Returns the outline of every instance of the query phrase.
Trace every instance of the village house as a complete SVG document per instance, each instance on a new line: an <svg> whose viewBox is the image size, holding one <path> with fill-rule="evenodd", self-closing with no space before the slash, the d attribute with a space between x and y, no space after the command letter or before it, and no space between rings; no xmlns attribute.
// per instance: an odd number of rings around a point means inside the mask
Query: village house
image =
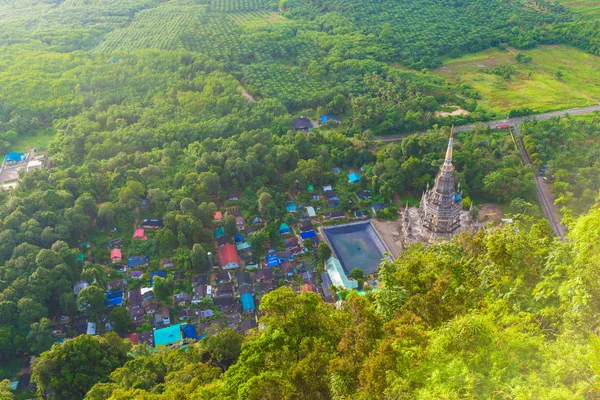
<svg viewBox="0 0 600 400"><path fill-rule="evenodd" d="M231 282L231 274L227 271L223 271L221 272L216 274L215 279L215 283L218 285L225 283Z"/></svg>
<svg viewBox="0 0 600 400"><path fill-rule="evenodd" d="M215 289L215 297L233 297L234 295L234 289L232 284L222 284L224 285L217 286Z"/></svg>
<svg viewBox="0 0 600 400"><path fill-rule="evenodd" d="M144 309L144 313L147 314L153 314L157 312L159 308L159 303L157 299L153 297L150 298L142 301L142 308Z"/></svg>
<svg viewBox="0 0 600 400"><path fill-rule="evenodd" d="M144 219L141 224L141 228L146 229L161 229L163 226L163 221L158 219Z"/></svg>
<svg viewBox="0 0 600 400"><path fill-rule="evenodd" d="M237 283L239 287L246 286L252 286L253 282L252 277L248 272L243 271L239 271L236 273L236 277Z"/></svg>
<svg viewBox="0 0 600 400"><path fill-rule="evenodd" d="M128 297L129 309L135 309L141 307L142 299L141 288L138 287L130 291L129 290Z"/></svg>
<svg viewBox="0 0 600 400"><path fill-rule="evenodd" d="M115 280L107 282L106 287L108 291L112 291L118 289L119 289L123 290L125 286L125 282L124 279L119 279Z"/></svg>
<svg viewBox="0 0 600 400"><path fill-rule="evenodd" d="M195 287L202 284L207 285L209 282L208 276L206 275L193 275L191 278L191 283L193 287Z"/></svg>
<svg viewBox="0 0 600 400"><path fill-rule="evenodd" d="M246 293L242 295L241 294L242 309L245 314L252 314L256 311L256 307L254 301L253 295L250 293Z"/></svg>
<svg viewBox="0 0 600 400"><path fill-rule="evenodd" d="M237 249L233 244L228 243L218 248L218 255L220 263L222 269L235 269L240 268L240 259L238 254Z"/></svg>
<svg viewBox="0 0 600 400"><path fill-rule="evenodd" d="M145 235L144 229L137 229L134 231L133 238L134 239L145 241L149 238Z"/></svg>
<svg viewBox="0 0 600 400"><path fill-rule="evenodd" d="M246 222L243 216L237 216L236 219L236 226L238 231L244 231L246 227Z"/></svg>
<svg viewBox="0 0 600 400"><path fill-rule="evenodd" d="M171 324L170 317L170 311L168 307L163 307L158 313L154 314L154 326L155 328L159 328L167 326Z"/></svg>
<svg viewBox="0 0 600 400"><path fill-rule="evenodd" d="M201 302L204 297L212 297L212 286L204 284L201 284L195 287L194 286L193 294L191 302L194 304L197 304Z"/></svg>
<svg viewBox="0 0 600 400"><path fill-rule="evenodd" d="M178 293L180 294L175 294L173 297L173 301L174 305L181 306L183 307L188 305L190 303L192 298L190 294L186 293Z"/></svg>
<svg viewBox="0 0 600 400"><path fill-rule="evenodd" d="M113 248L111 251L110 258L111 256L111 262L115 263L116 262L120 262L122 259L122 254L120 249L118 248Z"/></svg>
<svg viewBox="0 0 600 400"><path fill-rule="evenodd" d="M258 270L255 275L255 281L258 283L268 283L273 281L273 271L269 268L264 268Z"/></svg>

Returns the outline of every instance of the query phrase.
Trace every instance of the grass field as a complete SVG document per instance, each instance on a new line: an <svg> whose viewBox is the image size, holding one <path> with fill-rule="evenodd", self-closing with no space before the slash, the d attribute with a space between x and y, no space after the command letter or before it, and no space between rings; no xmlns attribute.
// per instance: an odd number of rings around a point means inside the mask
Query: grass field
<svg viewBox="0 0 600 400"><path fill-rule="evenodd" d="M533 58L531 63L518 63L513 52L506 50L492 49L455 59L445 59L443 66L434 71L453 82L470 85L480 94L479 107L500 113L504 113L515 108L527 107L536 112L541 112L579 107L594 104L600 97L600 57L590 55L574 48L563 46L542 46L535 49L522 51ZM515 73L508 81L499 75L488 73L498 66L513 66ZM557 70L563 75L560 79L556 76Z"/></svg>
<svg viewBox="0 0 600 400"><path fill-rule="evenodd" d="M50 141L53 138L54 134L52 130L48 130L44 132L36 135L29 135L20 137L18 142L13 146L11 146L10 151L25 152L29 151L34 148L39 150L48 148Z"/></svg>
<svg viewBox="0 0 600 400"><path fill-rule="evenodd" d="M600 16L600 1L596 0L561 0L560 3L569 9L573 11L576 15L580 15L584 19L594 19Z"/></svg>

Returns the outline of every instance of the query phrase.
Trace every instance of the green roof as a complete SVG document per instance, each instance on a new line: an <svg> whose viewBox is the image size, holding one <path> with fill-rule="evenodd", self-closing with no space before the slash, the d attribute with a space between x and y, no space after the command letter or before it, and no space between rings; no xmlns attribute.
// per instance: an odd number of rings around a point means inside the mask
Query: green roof
<svg viewBox="0 0 600 400"><path fill-rule="evenodd" d="M358 281L348 278L339 260L331 256L326 262L326 270L331 280L333 285L337 287L341 287L349 290L358 288Z"/></svg>
<svg viewBox="0 0 600 400"><path fill-rule="evenodd" d="M155 346L167 345L169 344L176 343L182 340L182 336L180 326L180 324L176 324L165 328L159 329L154 330L154 342Z"/></svg>
<svg viewBox="0 0 600 400"><path fill-rule="evenodd" d="M307 190L310 191L314 191L314 189L313 185L308 185Z"/></svg>
<svg viewBox="0 0 600 400"><path fill-rule="evenodd" d="M213 236L218 239L219 238L225 235L225 232L223 227L220 227L213 232Z"/></svg>
<svg viewBox="0 0 600 400"><path fill-rule="evenodd" d="M85 259L85 258L83 253L79 253L76 258L79 261L83 262Z"/></svg>

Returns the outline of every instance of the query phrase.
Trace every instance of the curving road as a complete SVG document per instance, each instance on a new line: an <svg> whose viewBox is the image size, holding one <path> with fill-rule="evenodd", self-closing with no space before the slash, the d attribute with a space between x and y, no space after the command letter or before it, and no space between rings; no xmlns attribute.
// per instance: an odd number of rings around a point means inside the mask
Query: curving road
<svg viewBox="0 0 600 400"><path fill-rule="evenodd" d="M502 124L514 125L515 126L521 123L526 119L533 118L540 120L548 119L561 116L570 115L583 115L592 113L596 111L600 111L600 104L596 104L591 106L551 112L520 117L486 122L481 122L484 124L494 128ZM383 136L378 137L375 139L387 142L400 140L414 134L424 134L426 131L416 132L406 134ZM475 123L472 124L453 127L455 131L468 131L474 129Z"/></svg>

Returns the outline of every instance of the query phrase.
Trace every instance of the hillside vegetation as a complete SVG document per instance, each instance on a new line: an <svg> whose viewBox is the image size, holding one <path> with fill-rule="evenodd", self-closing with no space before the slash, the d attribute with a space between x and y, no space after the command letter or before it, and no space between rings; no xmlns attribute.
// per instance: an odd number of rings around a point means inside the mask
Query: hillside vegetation
<svg viewBox="0 0 600 400"><path fill-rule="evenodd" d="M486 399L491 397L573 399L595 398L599 395L598 326L598 238L600 234L600 208L596 207L573 223L568 243L557 243L545 223L529 226L516 225L474 235L463 235L448 243L430 247L414 246L393 263L381 265L379 275L385 286L367 297L349 294L339 308L327 305L313 293L297 295L288 289L280 289L265 296L261 303L263 329L246 337L239 348L241 337L225 331L186 350L149 353L141 346L135 359L126 362L88 392L85 399L130 398L163 399L341 399L345 398L368 399L406 398L415 399ZM43 389L54 388L59 393L72 393L73 387L52 382L42 374L65 349L53 348L35 367ZM83 351L88 344L77 343L71 352Z"/></svg>
<svg viewBox="0 0 600 400"><path fill-rule="evenodd" d="M415 204L440 170L452 125L588 104L598 99L600 36L597 21L578 16L575 2L503 0L280 0L0 0L0 157L12 151L48 147L44 168L21 172L12 189L0 192L0 378L14 378L27 355L39 356L32 369L39 396L55 399L429 399L500 398L589 399L600 397L598 253L600 240L598 116L524 122L522 132L536 170L524 165L512 136L481 124L455 135L453 159L465 207L491 201L505 208L514 225L485 228L430 247L416 245L380 268L378 289L363 296L339 290L339 308L314 293L302 293L308 271L318 287L330 248L304 240L291 279L277 278L256 296L257 314L244 314L244 322L261 322L244 335L230 329L225 313L207 296L189 309L215 312L202 318L204 339L178 350L132 346L126 334L137 333L152 337L155 318L149 313L134 322L127 308L131 291L153 285L157 295L151 309L179 319L184 307L174 303L173 296L193 292L198 274L216 282L208 255L218 255L218 240L233 247L239 233L252 249L243 262L264 263L266 251L284 250L296 232L283 236L279 230L284 223L297 230L301 212L287 213L287 205L317 208L315 225L332 223L324 214L339 211L342 221L354 220L356 210L370 216L374 204L389 206L376 215L383 220L397 218L399 196ZM537 206L534 174L547 167L549 181L564 212L569 242L555 241ZM335 120L306 131L292 129L295 116L317 120L326 113ZM123 306L107 305L108 282L122 281ZM133 279L125 265L131 254L150 258ZM132 237L144 219L161 219L163 229L147 230L138 241ZM425 131L385 145L376 136ZM119 238L124 252L113 260L108 242ZM320 187L332 184L339 203L329 202ZM96 323L99 335L83 335L89 323ZM4 381L0 384L0 398L11 396ZM349 183L349 172L360 173L360 183ZM462 115L441 116L459 107ZM149 275L165 267L164 277ZM245 221L241 230L234 212Z"/></svg>

